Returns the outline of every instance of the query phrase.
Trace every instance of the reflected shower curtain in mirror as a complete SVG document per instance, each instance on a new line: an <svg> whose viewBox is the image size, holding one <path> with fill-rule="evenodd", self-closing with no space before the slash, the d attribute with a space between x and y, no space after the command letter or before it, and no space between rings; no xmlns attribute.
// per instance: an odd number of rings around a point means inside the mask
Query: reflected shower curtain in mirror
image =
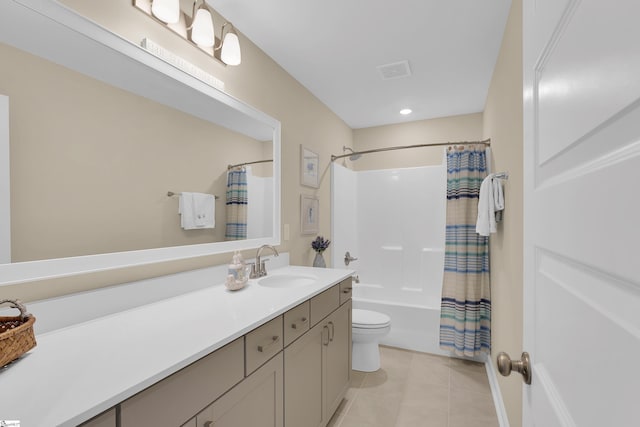
<svg viewBox="0 0 640 427"><path fill-rule="evenodd" d="M440 347L457 355L473 357L490 351L491 333L491 311L488 238L475 232L480 185L487 174L487 158L484 146L469 146L461 149L456 147L447 149L447 197L446 220L445 261L441 306L440 337Z"/></svg>
<svg viewBox="0 0 640 427"><path fill-rule="evenodd" d="M228 171L226 197L226 223L225 240L237 240L246 239L247 235L247 206L248 202L247 191L247 177L245 168Z"/></svg>

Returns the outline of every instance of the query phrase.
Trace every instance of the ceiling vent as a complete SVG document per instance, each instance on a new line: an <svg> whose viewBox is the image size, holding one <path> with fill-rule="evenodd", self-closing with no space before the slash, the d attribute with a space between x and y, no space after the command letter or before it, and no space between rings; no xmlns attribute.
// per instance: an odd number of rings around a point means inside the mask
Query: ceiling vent
<svg viewBox="0 0 640 427"><path fill-rule="evenodd" d="M407 60L399 62L377 66L377 68L383 80L387 80L408 77L412 74Z"/></svg>

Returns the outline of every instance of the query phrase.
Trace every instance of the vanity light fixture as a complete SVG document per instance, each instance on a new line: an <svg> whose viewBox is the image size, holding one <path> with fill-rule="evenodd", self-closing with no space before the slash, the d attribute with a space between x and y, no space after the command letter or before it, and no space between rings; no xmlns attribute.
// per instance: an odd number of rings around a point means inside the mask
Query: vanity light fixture
<svg viewBox="0 0 640 427"><path fill-rule="evenodd" d="M174 24L178 22L180 18L180 4L179 0L152 0L151 10L152 14L158 19L168 24Z"/></svg>
<svg viewBox="0 0 640 427"><path fill-rule="evenodd" d="M238 35L233 25L229 22L225 22L222 26L220 39L216 39L213 18L213 11L205 0L182 0L134 0L134 6L147 14L166 24L169 29L189 40L206 52L228 65L239 65L241 61L241 50ZM191 16L189 16L188 4L191 4Z"/></svg>
<svg viewBox="0 0 640 427"><path fill-rule="evenodd" d="M222 41L220 43L221 55L221 59L225 64L234 66L241 64L241 53L239 39L234 27L231 23L225 22L222 27L221 36ZM225 26L229 25L229 27L225 35Z"/></svg>
<svg viewBox="0 0 640 427"><path fill-rule="evenodd" d="M196 9L197 2L196 0L193 5L193 9L191 26L187 29L191 31L190 33L190 39L199 46L206 47L212 47L215 43L215 36L213 18L208 6L204 0Z"/></svg>

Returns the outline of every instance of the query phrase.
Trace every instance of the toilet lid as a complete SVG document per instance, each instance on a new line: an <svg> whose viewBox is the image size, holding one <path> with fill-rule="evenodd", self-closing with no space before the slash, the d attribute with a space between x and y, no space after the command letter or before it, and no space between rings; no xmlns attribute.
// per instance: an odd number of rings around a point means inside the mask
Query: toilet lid
<svg viewBox="0 0 640 427"><path fill-rule="evenodd" d="M360 328L383 328L390 325L390 318L385 314L373 311L360 309L352 309L352 326Z"/></svg>

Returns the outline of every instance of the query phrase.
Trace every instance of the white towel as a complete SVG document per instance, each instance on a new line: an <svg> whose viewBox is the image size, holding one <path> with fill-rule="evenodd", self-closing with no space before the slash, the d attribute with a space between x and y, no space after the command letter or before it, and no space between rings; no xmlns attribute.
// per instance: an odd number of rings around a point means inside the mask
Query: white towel
<svg viewBox="0 0 640 427"><path fill-rule="evenodd" d="M182 192L179 202L179 212L181 215L181 227L186 230L192 229L215 228L215 197L209 194Z"/></svg>
<svg viewBox="0 0 640 427"><path fill-rule="evenodd" d="M488 236L492 233L496 233L497 229L496 224L496 212L504 209L504 199L501 180L495 177L495 174L489 174L483 181L480 188L478 207L478 211L476 227L476 232L483 236Z"/></svg>
<svg viewBox="0 0 640 427"><path fill-rule="evenodd" d="M503 192L502 179L498 178L494 176L491 182L492 182L494 199L495 211L502 211L504 208L504 197Z"/></svg>

